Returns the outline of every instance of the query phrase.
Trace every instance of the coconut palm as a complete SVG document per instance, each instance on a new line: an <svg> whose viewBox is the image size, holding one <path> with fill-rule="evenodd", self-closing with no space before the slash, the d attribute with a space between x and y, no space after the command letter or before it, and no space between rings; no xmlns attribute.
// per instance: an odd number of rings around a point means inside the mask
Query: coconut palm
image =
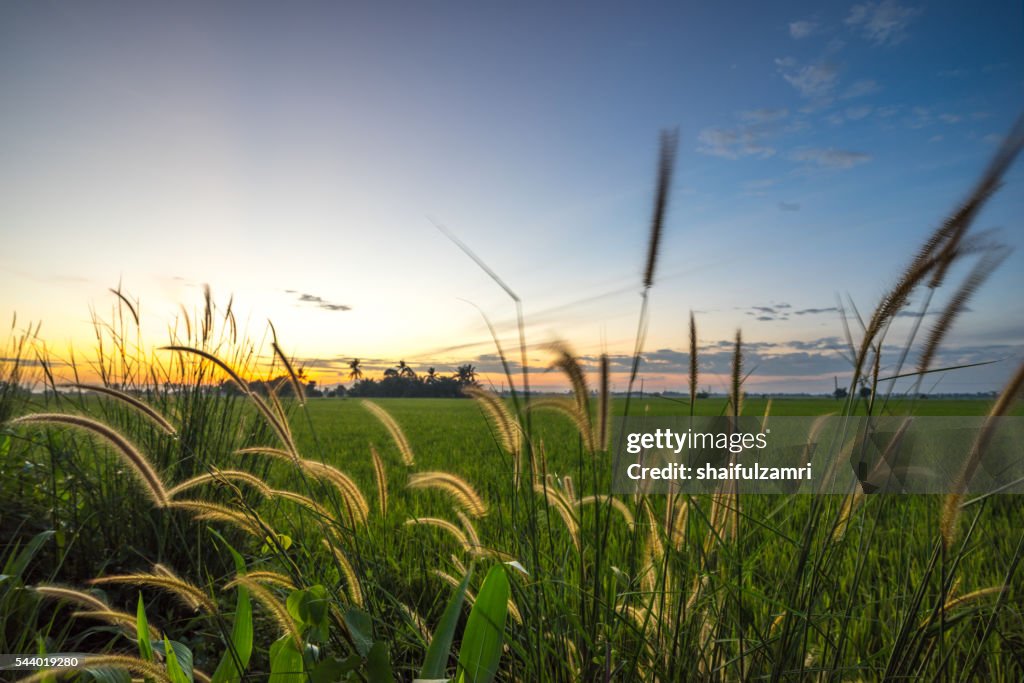
<svg viewBox="0 0 1024 683"><path fill-rule="evenodd" d="M435 384L439 380L438 376L434 367L428 367L425 378L425 383L431 385Z"/></svg>
<svg viewBox="0 0 1024 683"><path fill-rule="evenodd" d="M363 377L363 373L360 367L360 359L354 357L349 363L350 372L349 375L349 379L353 381L358 381Z"/></svg>
<svg viewBox="0 0 1024 683"><path fill-rule="evenodd" d="M398 366L398 372L399 376L411 379L415 379L416 374L410 366L408 366L404 360L400 360Z"/></svg>
<svg viewBox="0 0 1024 683"><path fill-rule="evenodd" d="M471 364L459 365L456 372L455 378L460 386L472 385L476 384L476 372L475 367Z"/></svg>

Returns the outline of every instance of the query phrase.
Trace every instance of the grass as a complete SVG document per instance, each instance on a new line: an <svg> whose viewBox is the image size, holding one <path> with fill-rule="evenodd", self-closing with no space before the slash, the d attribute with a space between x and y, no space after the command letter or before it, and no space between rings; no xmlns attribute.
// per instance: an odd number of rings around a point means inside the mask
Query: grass
<svg viewBox="0 0 1024 683"><path fill-rule="evenodd" d="M252 392L242 378L257 375L258 348L237 336L231 306L221 312L208 292L202 314L185 316L162 351L142 352L137 306L119 289L113 320L97 323L102 391L60 390L47 357L40 357L35 378L46 393L29 395L22 387L33 379L22 360L2 365L0 459L0 652L87 651L103 655L101 680L128 680L126 671L157 680L372 681L450 678L461 681L908 680L1024 680L1024 577L1016 570L1024 554L1020 498L1007 495L973 501L951 496L752 496L727 486L707 496L606 496L614 440L606 415L763 415L768 403L744 392L742 333L737 332L729 397L688 401L635 393L647 326L647 293L654 283L676 137L665 135L628 392L611 399L604 360L596 398L568 345L555 347L553 361L575 390L567 397L529 397L526 376L508 400L475 391L475 400L302 400L296 373L273 332L270 394ZM770 414L1018 415L1019 370L998 401L912 400L881 393L880 363L890 323L916 290L938 288L953 262L989 247L970 243L969 224L1022 144L1017 130L966 202L929 238L848 346L853 375L849 399L776 399ZM994 262L983 261L925 337L926 372L944 335ZM520 312L520 299L460 242L456 243L503 286ZM861 377L876 390L869 401L854 399ZM8 357L24 359L25 339L20 337ZM965 467L988 438L983 428ZM688 379L695 394L699 361ZM290 384L294 399L277 395ZM233 382L234 393L212 389Z"/></svg>

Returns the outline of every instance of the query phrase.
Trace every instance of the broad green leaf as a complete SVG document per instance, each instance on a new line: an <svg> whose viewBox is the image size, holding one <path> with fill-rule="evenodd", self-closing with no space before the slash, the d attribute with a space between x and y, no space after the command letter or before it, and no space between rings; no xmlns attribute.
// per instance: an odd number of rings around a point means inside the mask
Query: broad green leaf
<svg viewBox="0 0 1024 683"><path fill-rule="evenodd" d="M370 615L363 611L352 607L344 611L343 618L358 653L363 657L367 657L373 645L372 621Z"/></svg>
<svg viewBox="0 0 1024 683"><path fill-rule="evenodd" d="M420 679L431 680L439 680L447 678L445 674L452 644L468 585L472 575L471 569L456 589L455 593L450 600L435 631L427 652L420 675Z"/></svg>
<svg viewBox="0 0 1024 683"><path fill-rule="evenodd" d="M310 674L310 683L336 683L343 680L349 673L357 670L362 663L362 658L357 654L353 654L344 659L339 659L335 657L328 657L317 664Z"/></svg>
<svg viewBox="0 0 1024 683"><path fill-rule="evenodd" d="M308 631L306 635L311 641L320 642L327 640L329 624L329 596L327 590L321 585L315 585L303 590L292 591L287 600L287 608L290 614L301 626L303 631Z"/></svg>
<svg viewBox="0 0 1024 683"><path fill-rule="evenodd" d="M82 671L90 676L99 683L131 683L131 677L129 673L123 670L104 667L99 667L95 668L87 668Z"/></svg>
<svg viewBox="0 0 1024 683"><path fill-rule="evenodd" d="M139 592L137 606L137 619L136 628L139 650L141 658L150 662L154 661L154 655L152 645L150 641L149 625L141 592Z"/></svg>
<svg viewBox="0 0 1024 683"><path fill-rule="evenodd" d="M169 677L173 683L192 683L191 668L192 668L191 657L191 653L186 647L185 650L188 654L188 662L179 662L178 654L181 652L180 648L185 646L179 643L173 643L165 637L163 643L163 652L166 659L166 670Z"/></svg>
<svg viewBox="0 0 1024 683"><path fill-rule="evenodd" d="M17 555L10 558L4 568L2 573L20 578L23 572L31 560L45 542L51 538L55 532L51 529L40 533L33 537L23 549Z"/></svg>
<svg viewBox="0 0 1024 683"><path fill-rule="evenodd" d="M371 648L367 656L366 672L369 683L393 683L394 680L392 672L390 658L386 644L382 641L377 641Z"/></svg>
<svg viewBox="0 0 1024 683"><path fill-rule="evenodd" d="M505 623L507 617L510 586L503 565L499 564L491 568L487 575L468 618L459 653L459 675L469 683L490 683L496 675L501 654Z"/></svg>
<svg viewBox="0 0 1024 683"><path fill-rule="evenodd" d="M213 683L239 683L251 657L254 636L252 606L248 589L243 586L236 586L237 596L236 607L231 637L231 645L224 653L212 677ZM210 530L231 553L234 559L236 570L239 574L244 574L246 569L243 557L216 531Z"/></svg>
<svg viewBox="0 0 1024 683"><path fill-rule="evenodd" d="M304 671L302 652L298 649L294 640L291 636L285 635L274 642L270 649L270 658L271 672L268 683L302 683L307 680Z"/></svg>

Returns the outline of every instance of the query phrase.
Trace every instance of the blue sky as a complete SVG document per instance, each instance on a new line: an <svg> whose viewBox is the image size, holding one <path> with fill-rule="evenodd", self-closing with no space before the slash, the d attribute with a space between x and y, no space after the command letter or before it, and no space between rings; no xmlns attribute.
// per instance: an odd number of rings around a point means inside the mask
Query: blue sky
<svg viewBox="0 0 1024 683"><path fill-rule="evenodd" d="M381 365L404 358L416 368L470 361L491 369L489 338L471 299L511 336L512 308L502 292L432 226L431 217L467 241L523 298L532 342L568 339L582 354L629 353L635 323L660 128L678 127L682 141L653 302L647 379L654 387L679 388L688 310L697 311L711 388L717 389L717 347L741 326L759 368L751 378L752 390L828 391L843 371L836 294L849 295L864 312L872 308L921 240L964 196L1024 104L1024 30L1020 2L990 2L982 12L964 3L900 2L577 5L452 3L238 4L9 3L0 8L0 188L0 292L0 314L43 321L43 337L54 350L89 340L89 305L104 309L117 282L141 298L152 343L160 343L180 301L194 305L205 282L224 300L232 293L258 337L271 317L285 345L330 384L343 378L344 359L357 356ZM1001 239L1017 249L972 303L949 339L945 362L1006 358L1001 364L943 376L937 390L994 390L1024 353L1024 288L1021 171L1015 168L975 228L1002 228ZM530 361L543 368L547 357L539 347Z"/></svg>

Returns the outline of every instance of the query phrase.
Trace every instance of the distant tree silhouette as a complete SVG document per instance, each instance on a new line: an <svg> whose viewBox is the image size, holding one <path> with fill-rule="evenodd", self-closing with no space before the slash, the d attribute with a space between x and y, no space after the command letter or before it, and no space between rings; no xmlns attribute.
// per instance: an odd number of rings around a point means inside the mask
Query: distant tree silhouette
<svg viewBox="0 0 1024 683"><path fill-rule="evenodd" d="M839 387L838 382L838 378L834 376L834 388L833 395L836 400L847 398L848 394L848 390L844 388Z"/></svg>
<svg viewBox="0 0 1024 683"><path fill-rule="evenodd" d="M471 364L466 364L458 366L455 376L457 383L461 386L468 386L477 384L476 379L476 368Z"/></svg>
<svg viewBox="0 0 1024 683"><path fill-rule="evenodd" d="M429 367L423 375L417 375L407 363L400 361L397 365L386 369L380 379L362 378L354 382L343 395L354 397L425 397L464 398L463 387L477 385L477 370L471 363L459 365L454 373L448 376L443 375L434 367Z"/></svg>
<svg viewBox="0 0 1024 683"><path fill-rule="evenodd" d="M360 359L354 358L349 363L350 372L349 373L349 380L356 381L362 379L363 373L360 367Z"/></svg>
<svg viewBox="0 0 1024 683"><path fill-rule="evenodd" d="M416 379L416 374L410 366L408 366L404 360L400 360L398 367L398 374L403 377L411 379Z"/></svg>

